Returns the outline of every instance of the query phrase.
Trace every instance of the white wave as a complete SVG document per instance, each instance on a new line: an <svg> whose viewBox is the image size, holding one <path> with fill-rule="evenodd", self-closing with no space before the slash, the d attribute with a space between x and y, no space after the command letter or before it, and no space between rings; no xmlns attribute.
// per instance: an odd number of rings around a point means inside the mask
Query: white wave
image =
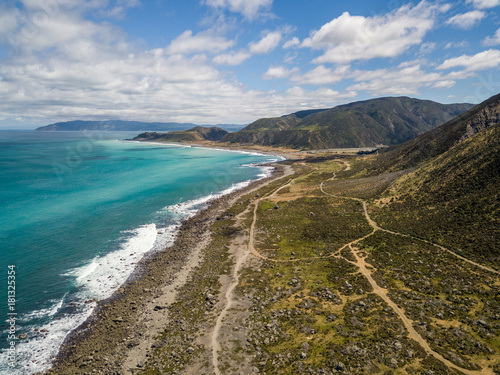
<svg viewBox="0 0 500 375"><path fill-rule="evenodd" d="M75 277L75 283L80 288L75 298L84 302L72 303L76 311L74 313L53 319L50 323L37 327L29 324L30 321L54 316L64 304L64 298L54 303L51 307L34 311L29 314L23 315L20 319L24 324L23 332L19 332L15 334L26 333L28 338L17 343L18 362L22 367L15 369L5 368L7 353L0 354L0 374L19 375L45 371L50 367L51 361L58 351L68 333L84 322L91 314L96 305L93 299L100 300L110 297L127 279L132 273L136 265L147 251L152 250L157 238L157 229L155 224L148 224L131 231L125 231L126 234L133 234L117 250L101 257L94 258L90 263L72 270L63 275ZM172 231L163 231L163 237L171 241L176 229L172 228Z"/></svg>
<svg viewBox="0 0 500 375"><path fill-rule="evenodd" d="M31 374L44 371L51 367L51 361L57 354L62 343L70 331L84 322L90 316L95 305L95 303L83 305L78 314L74 314L55 319L49 323L39 327L32 325L25 326L22 332L18 332L15 334L26 333L28 338L21 340L16 340L17 362L18 366L14 368L7 367L7 352L0 354L0 374L5 375L22 375ZM57 303L54 307L58 306Z"/></svg>
<svg viewBox="0 0 500 375"><path fill-rule="evenodd" d="M54 300L48 301L52 304L50 307L43 309L35 310L29 313L23 314L17 320L23 323L27 323L35 319L42 319L48 317L54 316L59 310L63 306L64 300L67 294L66 292L62 299L58 300Z"/></svg>
<svg viewBox="0 0 500 375"><path fill-rule="evenodd" d="M121 245L119 250L112 252L101 257L96 257L87 265L73 270L67 273L76 277L76 285L81 288L84 298L96 299L101 300L109 297L123 284L133 271L136 265L144 255L152 249L157 236L157 229L155 224L149 224L140 227L132 231L123 232L134 235Z"/></svg>

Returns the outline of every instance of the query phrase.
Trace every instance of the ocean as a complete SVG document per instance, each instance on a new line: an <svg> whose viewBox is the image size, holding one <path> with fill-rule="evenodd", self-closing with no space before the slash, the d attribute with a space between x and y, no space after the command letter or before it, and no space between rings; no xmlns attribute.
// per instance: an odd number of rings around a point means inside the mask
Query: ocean
<svg viewBox="0 0 500 375"><path fill-rule="evenodd" d="M181 221L193 215L213 197L230 192L270 173L271 168L254 164L275 161L276 157L248 153L173 145L124 141L135 136L136 132L62 132L0 131L0 267L5 291L0 301L0 329L2 336L0 343L0 374L29 374L47 369L66 336L90 315L98 300L107 298L130 276L136 264L145 253L165 248L172 244Z"/></svg>

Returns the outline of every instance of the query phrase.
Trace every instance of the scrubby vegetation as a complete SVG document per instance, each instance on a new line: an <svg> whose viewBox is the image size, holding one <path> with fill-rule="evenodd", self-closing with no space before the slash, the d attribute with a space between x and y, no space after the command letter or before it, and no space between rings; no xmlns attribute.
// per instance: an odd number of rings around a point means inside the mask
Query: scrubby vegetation
<svg viewBox="0 0 500 375"><path fill-rule="evenodd" d="M416 170L400 180L387 191L385 196L391 198L372 210L374 216L383 227L431 240L449 248L460 254L496 267L500 264L500 202L498 198L500 193L500 156L498 150L500 143L500 127L496 125L484 130L475 136L460 143L441 156Z"/></svg>
<svg viewBox="0 0 500 375"><path fill-rule="evenodd" d="M500 348L498 337L500 322L499 308L500 284L497 275L464 262L457 261L457 258L435 246L416 240L382 232L379 232L361 241L362 248L369 254L368 262L377 269L375 274L378 284L388 289L392 300L397 303L416 324L415 328L430 344L433 349L463 368L478 369L477 363L499 356Z"/></svg>

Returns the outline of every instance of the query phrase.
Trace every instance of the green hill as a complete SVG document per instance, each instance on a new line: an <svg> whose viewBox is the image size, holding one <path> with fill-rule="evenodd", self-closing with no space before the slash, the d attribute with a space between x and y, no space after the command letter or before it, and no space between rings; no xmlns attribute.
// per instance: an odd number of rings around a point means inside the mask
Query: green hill
<svg viewBox="0 0 500 375"><path fill-rule="evenodd" d="M382 145L394 145L402 143L439 125L448 121L473 107L471 104L451 104L447 105L425 100L414 99L406 97L387 97L352 103L328 109L303 111L281 117L260 119L237 132L229 134L222 139L223 142L318 149L346 147L374 147Z"/></svg>
<svg viewBox="0 0 500 375"><path fill-rule="evenodd" d="M146 132L138 135L132 140L147 141L181 142L189 142L212 141L218 141L228 134L228 131L217 127L205 127L197 126L188 130L174 131L167 133Z"/></svg>

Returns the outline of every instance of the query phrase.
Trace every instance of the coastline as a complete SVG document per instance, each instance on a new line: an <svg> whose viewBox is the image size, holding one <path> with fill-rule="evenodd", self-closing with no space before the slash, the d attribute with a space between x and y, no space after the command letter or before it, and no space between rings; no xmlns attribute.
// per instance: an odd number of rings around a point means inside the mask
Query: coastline
<svg viewBox="0 0 500 375"><path fill-rule="evenodd" d="M287 160L299 158L303 158L304 156L300 150L281 147L270 147L251 145L243 146L239 144L234 145L226 143L220 143L209 141L205 141L197 143L193 142L166 142L158 140L141 140L127 139L126 141L145 143L152 144L167 145L181 147L190 147L203 148L222 151L264 155L269 156L275 156L283 158L283 160Z"/></svg>
<svg viewBox="0 0 500 375"><path fill-rule="evenodd" d="M218 218L220 214L229 208L242 196L283 176L287 167L281 162L267 163L263 165L275 167L271 176L255 180L245 187L209 201L207 207L199 211L193 216L183 221L173 245L161 251L147 253L138 264L129 279L109 298L98 302L92 314L87 320L68 335L54 360L52 367L43 373L48 374L89 373L89 369L100 369L98 373L121 373L119 369L125 359L126 352L138 345L122 344L133 337L144 345L150 345L155 329L152 329L149 316L153 313L164 309L176 301L176 292L186 281L189 274L197 265L203 257L202 251L210 235L210 225ZM256 150L232 149L224 149L228 151L247 152L265 154ZM285 157L274 152L272 155L286 159ZM205 147L207 146L190 144L191 147ZM156 332L162 322L157 322Z"/></svg>

